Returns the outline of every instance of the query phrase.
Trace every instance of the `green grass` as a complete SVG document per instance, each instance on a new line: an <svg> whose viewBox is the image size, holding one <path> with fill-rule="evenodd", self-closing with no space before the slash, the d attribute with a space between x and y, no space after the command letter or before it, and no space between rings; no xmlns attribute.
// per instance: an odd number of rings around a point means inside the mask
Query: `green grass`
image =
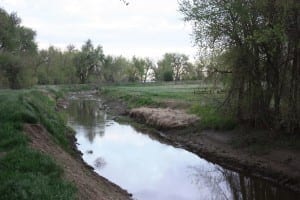
<svg viewBox="0 0 300 200"><path fill-rule="evenodd" d="M27 143L27 139L24 134L21 133L20 127L18 127L18 124L11 123L5 122L7 123L1 123L0 126L0 138L1 136L0 145L0 151L4 151L12 149L16 147L17 146L25 146Z"/></svg>
<svg viewBox="0 0 300 200"><path fill-rule="evenodd" d="M136 84L121 86L103 86L104 93L105 92L120 98L123 98L127 96L133 96L137 98L150 98L152 104L153 102L160 103L166 101L171 100L179 102L184 102L190 104L205 100L212 98L212 96L210 95L202 95L194 94L194 90L198 89L200 87L205 87L198 84L185 84L163 83L158 84ZM222 95L215 95L213 98L216 99L222 97Z"/></svg>
<svg viewBox="0 0 300 200"><path fill-rule="evenodd" d="M227 114L222 110L218 110L217 111L216 106L208 105L202 106L199 104L195 104L190 108L190 112L199 116L201 120L200 125L200 127L204 129L208 129L212 128L216 130L231 130L235 128L237 124L232 115L227 113Z"/></svg>
<svg viewBox="0 0 300 200"><path fill-rule="evenodd" d="M200 86L197 84L183 84L185 85L180 84L174 85L176 84L159 84L161 85L154 84L134 84L136 85L118 86L108 86L104 87L104 88L113 92L114 91L118 93L121 92L119 95L128 95L140 97L151 97L154 101L159 102L165 100L171 100L169 99L180 101L185 101L192 102L197 101L202 98L199 98L199 95L194 95L193 93L194 89L198 88Z"/></svg>
<svg viewBox="0 0 300 200"><path fill-rule="evenodd" d="M48 85L43 87L46 88L49 90L49 88L56 91L57 92L74 92L85 91L94 90L98 88L95 84L74 84L70 85ZM39 87L41 87L40 85Z"/></svg>
<svg viewBox="0 0 300 200"><path fill-rule="evenodd" d="M0 180L1 184L0 189L0 195L1 199L13 200L16 199L64 199L74 199L75 190L73 186L61 179L62 174L63 172L61 168L55 164L53 160L49 157L39 153L26 147L19 147L9 152L4 158L0 159Z"/></svg>
<svg viewBox="0 0 300 200"><path fill-rule="evenodd" d="M46 96L37 91L32 91L34 92L30 92L30 95L25 95L21 97L22 101L23 104L30 113L34 113L35 116L38 122L44 125L47 130L51 133L55 141L56 140L66 151L70 148L66 133L68 129L66 125L66 117L60 113L56 112L55 109L55 101L52 100Z"/></svg>
<svg viewBox="0 0 300 200"><path fill-rule="evenodd" d="M54 140L64 148L68 150L70 148L66 138L66 132L67 128L65 118L53 110L55 107L55 102L47 97L43 92L32 90L20 90L18 91L4 90L0 92L0 199L50 199L75 199L76 190L73 185L64 181L62 177L63 170L49 157L41 153L31 149L28 145L28 138L22 133L23 123L42 123L52 135Z"/></svg>
<svg viewBox="0 0 300 200"><path fill-rule="evenodd" d="M236 125L232 115L224 112L222 109L217 109L224 99L225 94L203 94L193 93L200 88L212 88L212 85L203 85L195 83L185 84L180 83L176 84L172 83L152 83L150 84L134 84L128 85L106 86L102 87L102 93L107 96L123 100L128 104L129 108L132 108L142 106L156 106L154 107L168 106L168 100L179 105L177 106L183 105L187 111L200 117L201 119L199 126L204 129L219 129L226 130L233 129Z"/></svg>

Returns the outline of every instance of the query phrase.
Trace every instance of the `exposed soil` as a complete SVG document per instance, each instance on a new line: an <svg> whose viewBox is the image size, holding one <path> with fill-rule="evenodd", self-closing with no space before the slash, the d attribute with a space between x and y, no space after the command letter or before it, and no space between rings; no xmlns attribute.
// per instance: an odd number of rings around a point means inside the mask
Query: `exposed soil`
<svg viewBox="0 0 300 200"><path fill-rule="evenodd" d="M216 163L226 168L242 172L249 175L262 178L270 181L274 183L291 189L300 193L300 152L284 149L268 149L268 153L258 154L254 154L250 152L248 146L236 148L232 145L232 141L238 136L243 136L242 130L238 130L229 132L225 132L211 131L207 130L203 131L199 130L195 127L186 127L188 128L178 129L175 128L163 131L147 131L154 137L159 138L163 141L173 144L175 146L186 149L197 154L202 157L211 162ZM106 99L105 103L110 107L109 112L114 115L118 116L119 115L129 114L130 112L126 110L126 104L119 100L112 99L109 97L102 97ZM148 119L143 119L144 115L137 120L147 122ZM134 117L135 121L137 118L135 115Z"/></svg>
<svg viewBox="0 0 300 200"><path fill-rule="evenodd" d="M228 132L204 131L200 133L195 132L187 134L181 131L171 130L163 134L166 138L174 142L179 143L182 147L191 151L214 163L216 163L230 169L243 172L247 174L265 179L279 185L285 186L295 191L300 192L300 152L284 149L269 149L267 153L257 154L250 153L247 146L244 147L234 148L231 143L235 136L242 133Z"/></svg>
<svg viewBox="0 0 300 200"><path fill-rule="evenodd" d="M25 134L29 137L31 141L30 143L31 147L44 153L52 157L56 162L59 165L64 169L64 178L75 184L78 190L78 200L126 200L131 199L129 194L118 186L110 182L106 179L100 176L93 171L83 161L80 156L72 156L64 150L58 145L53 141L51 136L44 127L38 124L24 124L24 130Z"/></svg>
<svg viewBox="0 0 300 200"><path fill-rule="evenodd" d="M141 108L137 108L130 110L129 115L134 118L140 120L144 121L146 124L162 129L170 129L181 128L190 126L198 121L199 119L197 116L185 113L186 112L182 110L178 110L167 108L155 108L139 107Z"/></svg>

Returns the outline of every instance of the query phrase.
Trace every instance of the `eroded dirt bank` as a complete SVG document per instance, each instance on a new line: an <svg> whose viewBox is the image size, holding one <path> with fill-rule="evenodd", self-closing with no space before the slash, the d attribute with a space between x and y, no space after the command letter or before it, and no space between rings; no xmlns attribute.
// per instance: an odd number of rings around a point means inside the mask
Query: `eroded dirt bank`
<svg viewBox="0 0 300 200"><path fill-rule="evenodd" d="M54 142L53 141L50 135L45 128L38 124L25 124L23 128L25 133L29 138L31 147L48 155L52 157L56 162L59 165L64 169L64 178L71 182L78 188L77 197L80 200L126 200L131 199L129 194L118 186L112 183L111 182L95 173L92 169L87 166L81 158L80 156L72 156L61 148L61 147Z"/></svg>
<svg viewBox="0 0 300 200"><path fill-rule="evenodd" d="M248 151L247 148L234 148L231 142L237 135L241 135L243 130L238 130L230 132L202 131L199 130L195 127L187 127L189 128L177 129L173 129L161 131L148 131L152 136L160 138L163 141L169 142L175 146L183 148L195 153L211 162L219 164L226 168L245 173L257 177L261 177L274 183L291 189L297 192L300 192L300 151L293 151L285 149L275 149L277 150L270 149L268 153L258 154L253 154ZM133 113L126 109L126 104L122 101L106 97L106 103L110 108L109 112L116 116L121 115L126 115L128 116ZM146 123L145 115L133 115L137 121Z"/></svg>

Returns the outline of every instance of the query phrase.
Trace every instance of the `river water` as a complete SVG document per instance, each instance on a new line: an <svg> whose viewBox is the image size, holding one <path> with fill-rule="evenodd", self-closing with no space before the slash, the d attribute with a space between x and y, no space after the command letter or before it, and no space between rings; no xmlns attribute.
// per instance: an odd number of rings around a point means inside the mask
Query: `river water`
<svg viewBox="0 0 300 200"><path fill-rule="evenodd" d="M218 165L213 164L198 156L188 151L165 144L153 139L146 134L141 133L128 124L121 124L111 119L107 114L101 100L92 96L81 98L73 96L70 101L70 105L68 109L68 124L76 131L77 147L83 154L83 158L85 162L94 168L97 173L115 183L133 194L133 199L144 200L181 200L240 199L273 200L280 199L288 200L299 199L299 195L259 179L250 177L224 168Z"/></svg>

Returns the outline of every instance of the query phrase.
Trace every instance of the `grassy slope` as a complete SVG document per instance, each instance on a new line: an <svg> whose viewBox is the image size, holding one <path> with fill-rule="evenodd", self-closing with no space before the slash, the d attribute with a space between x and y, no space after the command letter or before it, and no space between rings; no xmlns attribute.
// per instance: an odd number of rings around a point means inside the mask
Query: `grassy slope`
<svg viewBox="0 0 300 200"><path fill-rule="evenodd" d="M165 106L169 103L165 102L171 101L180 104L185 104L186 109L191 113L198 115L202 119L199 125L203 128L226 129L231 129L235 127L235 123L232 116L228 113L225 113L224 110L218 109L224 98L224 94L195 94L194 91L202 87L212 87L210 86L201 86L195 83L189 84L160 83L158 84L136 84L121 86L107 86L103 87L103 93L112 97L121 99L127 102L130 108L142 106L154 106L158 107Z"/></svg>
<svg viewBox="0 0 300 200"><path fill-rule="evenodd" d="M58 113L54 111L55 102L51 100L41 92L31 90L15 91L7 90L5 91L0 91L0 199L54 199L75 199L75 188L72 184L65 182L62 178L63 170L49 157L31 149L28 144L28 140L22 132L22 127L24 123L42 123L52 135L54 140L66 149L69 149L66 137L67 128L65 124L65 120Z"/></svg>

